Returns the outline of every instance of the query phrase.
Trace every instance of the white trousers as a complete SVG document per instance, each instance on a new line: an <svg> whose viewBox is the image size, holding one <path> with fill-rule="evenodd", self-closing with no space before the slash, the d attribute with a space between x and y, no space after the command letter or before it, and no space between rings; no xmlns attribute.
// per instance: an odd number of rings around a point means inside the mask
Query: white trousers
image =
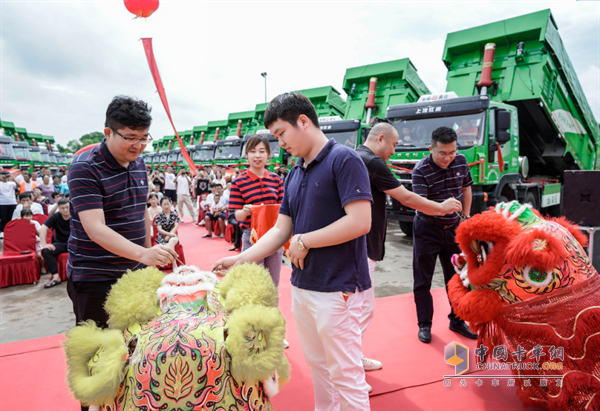
<svg viewBox="0 0 600 411"><path fill-rule="evenodd" d="M363 306L364 292L356 292L349 295L346 302L342 292L325 293L306 290L292 286L292 312L294 316L298 334L305 359L311 370L314 391L316 411L345 411L349 410L370 411L370 406L364 370L361 359L361 343L360 318Z"/></svg>
<svg viewBox="0 0 600 411"><path fill-rule="evenodd" d="M374 316L375 295L374 288L374 273L376 266L376 262L368 258L368 266L372 287L364 291L364 296L361 315L360 318L360 324L361 334L363 338L366 331Z"/></svg>
<svg viewBox="0 0 600 411"><path fill-rule="evenodd" d="M178 209L181 222L183 222L184 213L183 206L185 205L187 208L194 223L196 220L193 209L190 195L186 194L178 194L177 197Z"/></svg>

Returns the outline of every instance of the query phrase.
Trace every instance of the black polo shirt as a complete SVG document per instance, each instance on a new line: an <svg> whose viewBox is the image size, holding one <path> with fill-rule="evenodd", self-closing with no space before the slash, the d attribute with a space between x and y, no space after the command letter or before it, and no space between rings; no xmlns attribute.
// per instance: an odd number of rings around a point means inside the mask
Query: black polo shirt
<svg viewBox="0 0 600 411"><path fill-rule="evenodd" d="M368 147L361 145L356 150L362 160L367 168L371 187L371 191L373 198L373 202L371 210L372 223L371 230L367 235L367 249L368 257L374 261L382 261L385 253L384 245L385 241L387 225L386 195L385 191L392 190L400 186L400 182L396 179L383 159L373 153Z"/></svg>
<svg viewBox="0 0 600 411"><path fill-rule="evenodd" d="M364 164L356 152L330 139L313 161L305 168L301 158L285 179L283 198L279 213L291 217L293 225L293 234L300 234L314 231L328 226L346 215L343 207L350 202L360 200L372 200L367 170ZM360 292L372 287L367 267L366 236L361 236L348 242L333 246L310 249L304 261L304 271L293 265L292 284L296 287L307 290L323 292L337 292L344 291L353 292L358 288Z"/></svg>
<svg viewBox="0 0 600 411"><path fill-rule="evenodd" d="M430 200L440 203L449 198L454 198L461 202L463 194L462 189L472 185L473 181L465 156L459 152L445 170L435 164L430 154L419 161L413 170L412 175L413 192ZM445 225L451 225L458 222L459 218L457 212L442 216L426 216L431 220L437 223ZM417 214L422 213L417 210Z"/></svg>
<svg viewBox="0 0 600 411"><path fill-rule="evenodd" d="M75 157L69 169L68 183L70 192L71 218L71 233L68 244L69 257L67 267L67 274L73 277L73 281L105 281L119 278L128 270L134 270L145 267L144 264L113 254L90 239L80 221L79 212L92 209L101 209L104 213L106 226L112 229L130 241L141 246L145 245L146 235L145 216L148 191L146 168L142 156L125 168L118 163L108 149L104 139L101 144Z"/></svg>
<svg viewBox="0 0 600 411"><path fill-rule="evenodd" d="M49 217L43 224L50 229L54 229L55 233L53 237L52 243L61 243L65 244L68 242L70 234L70 218L65 220L60 212L57 211Z"/></svg>

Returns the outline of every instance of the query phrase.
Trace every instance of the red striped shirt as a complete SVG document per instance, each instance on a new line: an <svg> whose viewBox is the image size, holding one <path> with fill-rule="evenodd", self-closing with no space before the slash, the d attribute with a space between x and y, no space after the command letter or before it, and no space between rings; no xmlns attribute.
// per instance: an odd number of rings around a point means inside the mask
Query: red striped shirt
<svg viewBox="0 0 600 411"><path fill-rule="evenodd" d="M229 204L228 208L233 211L243 209L244 205L249 204L281 204L283 197L283 182L277 174L265 170L265 174L263 178L259 178L248 169L232 182L229 199ZM250 227L250 216L242 221L238 221L240 228L243 230Z"/></svg>

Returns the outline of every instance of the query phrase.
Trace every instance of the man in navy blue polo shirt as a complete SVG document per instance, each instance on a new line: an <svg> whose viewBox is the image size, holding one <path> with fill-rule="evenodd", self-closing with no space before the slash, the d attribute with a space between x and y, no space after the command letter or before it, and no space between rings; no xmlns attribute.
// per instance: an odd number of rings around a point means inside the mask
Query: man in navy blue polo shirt
<svg viewBox="0 0 600 411"><path fill-rule="evenodd" d="M414 295L417 312L419 330L418 339L425 343L431 342L431 330L433 314L433 302L430 289L438 254L446 285L455 273L451 260L452 255L461 252L455 240L455 230L459 223L459 213L440 215L427 214L417 210L413 227L413 261ZM457 151L457 136L453 128L441 127L433 131L429 155L421 160L414 168L412 174L413 191L418 195L437 202L442 202L450 198L454 198L462 202L463 215L468 218L470 214L472 196L471 189L473 182L465 156ZM472 332L464 321L455 315L452 307L449 315L450 329L472 339L476 339L477 335Z"/></svg>
<svg viewBox="0 0 600 411"><path fill-rule="evenodd" d="M148 132L151 122L150 109L145 102L122 96L116 96L107 108L104 133L106 138L99 145L77 156L70 166L68 183L70 192L71 214L71 232L68 244L69 257L67 267L68 280L67 289L73 305L77 323L91 319L101 327L107 327L107 315L103 307L107 295L112 285L128 270L134 270L150 265L160 265L172 262L177 255L172 248L160 245L151 248L150 223L146 203L148 191L146 169L141 153L152 138Z"/></svg>
<svg viewBox="0 0 600 411"><path fill-rule="evenodd" d="M238 256L219 260L212 269L221 275L234 264L259 260L271 254L284 245L293 234L288 255L293 265L292 280L292 308L302 349L312 373L316 410L369 410L368 388L361 359L361 334L359 322L365 290L372 287L368 272L365 234L369 232L371 225L371 196L369 179L365 165L354 151L327 138L320 130L315 109L309 99L298 93L286 93L273 98L265 113L265 124L278 140L281 147L300 159L285 180L283 199L277 224L252 247Z"/></svg>

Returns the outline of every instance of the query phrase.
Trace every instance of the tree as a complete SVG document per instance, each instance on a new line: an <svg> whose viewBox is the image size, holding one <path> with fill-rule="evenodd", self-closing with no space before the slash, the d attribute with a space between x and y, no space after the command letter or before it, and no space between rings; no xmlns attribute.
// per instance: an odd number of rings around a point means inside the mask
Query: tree
<svg viewBox="0 0 600 411"><path fill-rule="evenodd" d="M104 134L96 131L97 132L92 132L84 135L80 137L81 147L85 147L91 144L100 143L104 137Z"/></svg>
<svg viewBox="0 0 600 411"><path fill-rule="evenodd" d="M60 144L57 144L58 151L62 154L73 153L69 148L65 147Z"/></svg>
<svg viewBox="0 0 600 411"><path fill-rule="evenodd" d="M77 140L72 140L67 143L67 147L70 151L74 153L78 151L81 147L81 142Z"/></svg>

